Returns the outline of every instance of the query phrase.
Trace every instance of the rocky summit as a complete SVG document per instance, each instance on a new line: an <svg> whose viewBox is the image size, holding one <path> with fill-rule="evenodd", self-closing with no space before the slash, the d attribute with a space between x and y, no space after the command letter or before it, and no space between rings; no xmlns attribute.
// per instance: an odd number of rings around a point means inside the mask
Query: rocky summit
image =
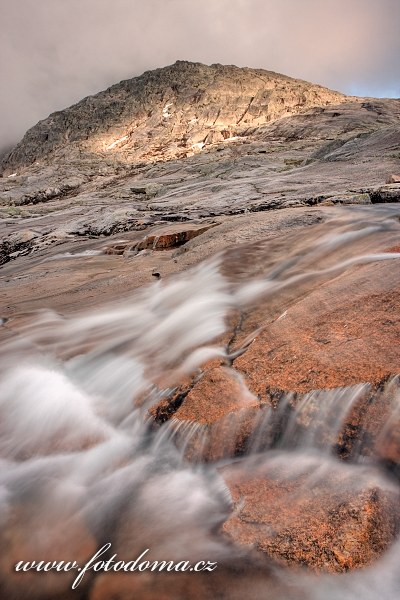
<svg viewBox="0 0 400 600"><path fill-rule="evenodd" d="M50 245L120 233L149 230L169 222L193 222L288 207L345 204L364 204L397 201L399 194L398 182L400 101L351 98L315 85L266 71L216 65L210 66L178 61L173 66L148 72L139 77L122 82L65 110L55 113L29 130L19 144L2 160L0 184L0 263L24 254L42 250Z"/></svg>
<svg viewBox="0 0 400 600"><path fill-rule="evenodd" d="M39 347L66 366L74 385L85 379L78 405L88 393L100 398L104 388L110 397L131 393L121 410L140 407L147 431L137 452L150 447L151 435L163 438L154 449L167 463L179 450L186 470L201 463L210 478L202 480L196 503L214 477L223 482L223 506L203 540L203 510L193 529L181 495L176 499L172 488L178 471L163 471L159 489L157 460L136 491L114 502L124 516L105 525L84 509L71 521L82 536L66 536L68 552L78 544L85 557L103 542L104 529L121 555L138 551L126 523L133 523L145 549L150 529L156 546L167 558L170 540L196 540L223 543L225 563L212 579L172 576L164 587L165 578L94 575L84 594L91 598L130 598L133 590L142 598L265 597L265 585L278 592L271 598L309 597L317 581L329 582L329 574L309 585L279 573L299 573L299 567L331 574L368 567L382 556L398 556L400 451L399 378L400 208L400 100L350 97L323 87L264 70L180 61L115 85L41 121L2 160L0 182L0 282L2 290L0 338L6 349L3 363ZM106 404L84 430L68 437L61 426L37 449L25 446L5 457L10 463L59 452L96 452L129 419ZM11 551L0 563L0 583L11 593L25 595L23 578L10 576L11 565L37 542L24 534L26 528L47 527L30 507L26 492L1 535ZM179 371L173 352L176 346L191 353L190 338L196 334L205 342L224 348L190 371ZM96 498L122 488L133 455L116 453L108 472L126 469L117 482L95 486ZM196 318L217 298L216 316L226 301L225 330L196 326ZM138 356L143 360L144 386L123 384ZM39 534L50 556L56 555L59 533L53 517L54 537ZM217 266L203 282L196 268L213 257ZM20 432L17 419L2 415L7 403L0 403L0 421ZM177 514L187 520L188 535L175 519ZM114 306L115 313L98 313L105 306ZM27 395L41 401L34 385ZM105 500L101 515L112 513ZM63 329L70 323L76 338ZM137 323L128 310L135 305ZM27 349L17 342L29 338ZM232 577L239 587L232 592Z"/></svg>
<svg viewBox="0 0 400 600"><path fill-rule="evenodd" d="M106 161L109 153L115 158L131 162L142 160L168 159L185 157L211 144L244 135L252 128L265 125L282 117L294 115L312 107L340 103L345 96L321 87L263 70L241 69L234 66L213 65L209 67L201 64L179 61L170 67L148 72L139 77L122 82L63 111L55 113L28 131L23 140L10 153L3 164L6 170L15 170L38 161L78 159L84 153Z"/></svg>

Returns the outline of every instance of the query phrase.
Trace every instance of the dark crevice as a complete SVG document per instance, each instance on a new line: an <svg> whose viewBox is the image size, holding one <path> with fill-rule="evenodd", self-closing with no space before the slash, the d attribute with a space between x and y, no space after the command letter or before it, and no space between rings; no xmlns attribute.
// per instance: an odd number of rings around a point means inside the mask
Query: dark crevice
<svg viewBox="0 0 400 600"><path fill-rule="evenodd" d="M194 377L190 385L183 389L182 387L174 390L171 395L164 399L156 406L150 410L150 412L156 424L161 425L171 419L173 416L179 409L188 395L193 389L203 375L203 371L200 375Z"/></svg>

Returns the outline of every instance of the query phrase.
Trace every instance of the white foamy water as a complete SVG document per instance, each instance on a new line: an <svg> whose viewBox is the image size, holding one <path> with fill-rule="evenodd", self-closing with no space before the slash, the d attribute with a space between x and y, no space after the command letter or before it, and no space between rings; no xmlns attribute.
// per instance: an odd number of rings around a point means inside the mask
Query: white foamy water
<svg viewBox="0 0 400 600"><path fill-rule="evenodd" d="M79 252L74 252L76 253L70 252L60 253L46 259L48 261L61 259L64 258L77 258L97 256L104 254L102 250L94 250L89 249Z"/></svg>
<svg viewBox="0 0 400 600"><path fill-rule="evenodd" d="M223 455L223 463L201 460L208 442L206 428L195 423L171 423L155 426L147 410L169 396L185 377L196 375L206 361L215 358L233 360L226 347L217 342L227 329L227 319L233 309L246 310L259 301L277 297L289 288L336 276L351 267L373 261L398 259L398 253L355 256L350 252L339 261L320 265L318 261L368 235L395 227L390 215L377 213L374 223L346 219L332 231L307 245L291 259L282 258L263 277L239 284L231 282L222 272L220 256L178 277L153 283L122 303L67 318L48 310L40 311L2 346L0 354L0 536L3 556L0 560L0 587L7 598L67 598L75 574L12 574L13 565L20 560L88 560L105 542L112 542L114 551L127 560L150 547L153 559L217 561L227 569L250 552L231 543L220 529L235 508L220 467L234 460L234 468L248 475L264 473L281 482L305 479L307 492L317 493L335 472L348 490L378 489L387 494L398 494L397 483L388 479L375 459L341 462L334 454L336 439L350 411L368 389L365 385L307 394L293 409L290 395L280 403L279 432L269 410L259 412L245 456ZM269 575L261 571L257 580L246 583L246 598L282 598L395 600L400 594L398 570L400 547L398 542L375 565L351 574L313 577L281 568L276 575L280 583L269 596ZM241 598L227 580L216 592L216 598ZM395 404L387 428L398 415L399 392L391 390ZM188 460L187 449L195 441L200 441L197 457ZM244 399L251 396L242 379L238 386ZM220 432L234 436L237 421Z"/></svg>

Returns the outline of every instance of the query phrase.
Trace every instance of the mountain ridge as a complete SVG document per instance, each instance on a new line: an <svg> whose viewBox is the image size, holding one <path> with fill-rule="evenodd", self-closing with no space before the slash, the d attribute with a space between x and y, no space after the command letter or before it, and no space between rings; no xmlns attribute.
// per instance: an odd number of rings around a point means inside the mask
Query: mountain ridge
<svg viewBox="0 0 400 600"><path fill-rule="evenodd" d="M0 183L0 265L30 253L40 254L50 248L73 242L146 230L149 235L172 222L209 226L209 220L229 218L234 215L255 214L278 209L340 204L365 204L400 201L400 189L391 176L398 173L400 138L400 100L368 99L349 97L272 72L221 65L208 66L183 61L120 83L63 111L59 111L32 128L8 156ZM193 233L168 229L165 235L187 240Z"/></svg>
<svg viewBox="0 0 400 600"><path fill-rule="evenodd" d="M345 95L311 83L267 70L216 64L210 66L186 61L178 61L170 66L148 71L137 77L121 81L94 95L88 96L70 107L53 113L28 130L23 138L3 159L2 166L5 175L38 162L54 158L62 161L81 153L101 155L112 152L115 156L121 153L131 161L154 159L177 158L189 155L210 144L243 134L248 127L265 125L283 117L301 113L313 107L340 103L348 99Z"/></svg>

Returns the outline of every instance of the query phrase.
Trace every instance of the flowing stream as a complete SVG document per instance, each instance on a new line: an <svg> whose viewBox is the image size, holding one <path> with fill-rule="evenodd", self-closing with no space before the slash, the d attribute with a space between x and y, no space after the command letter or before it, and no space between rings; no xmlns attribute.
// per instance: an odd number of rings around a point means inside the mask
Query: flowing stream
<svg viewBox="0 0 400 600"><path fill-rule="evenodd" d="M237 508L224 477L225 468L239 474L266 476L277 482L301 482L297 496L292 498L295 508L299 493L318 495L322 483L334 486L337 476L348 490L377 489L396 497L400 487L373 455L365 456L360 446L347 461L337 457L337 440L349 413L370 388L365 382L350 388L309 392L295 404L290 394L280 400L277 410L265 407L256 417L245 451L233 457L228 450L219 460L202 460L208 441L205 426L171 420L156 426L148 410L170 397L183 380L197 375L206 361L220 359L230 366L252 340L233 351L218 342L227 330L228 316L235 310L247 310L261 302L276 302L289 290L326 281L356 266L378 261L395 261L400 254L387 252L357 255L351 251L358 240L399 230L398 211L389 207L369 215L348 213L315 240L311 232L303 247L290 256L284 253L262 275L238 282L223 274L222 255L205 262L185 274L154 283L116 304L66 318L49 310L38 311L1 345L0 357L0 534L2 553L0 560L0 585L6 598L101 598L99 576L90 572L75 591L70 590L77 573L15 573L12 566L23 560L75 560L82 564L108 541L124 561L150 548L153 559L218 561L226 579L215 579L214 598L341 600L394 600L400 596L400 542L395 542L379 560L367 568L344 574L314 574L281 566L268 568L269 558L259 566L254 550L233 543L220 529ZM169 584L166 580L164 596L135 592L134 598L205 598L195 585L193 573L185 593L168 595ZM399 419L400 400L398 379L394 378L387 384L393 407L389 420ZM230 565L247 564L241 573L244 589L229 576ZM197 447L197 455L188 458L188 446ZM241 378L243 395L250 394Z"/></svg>

